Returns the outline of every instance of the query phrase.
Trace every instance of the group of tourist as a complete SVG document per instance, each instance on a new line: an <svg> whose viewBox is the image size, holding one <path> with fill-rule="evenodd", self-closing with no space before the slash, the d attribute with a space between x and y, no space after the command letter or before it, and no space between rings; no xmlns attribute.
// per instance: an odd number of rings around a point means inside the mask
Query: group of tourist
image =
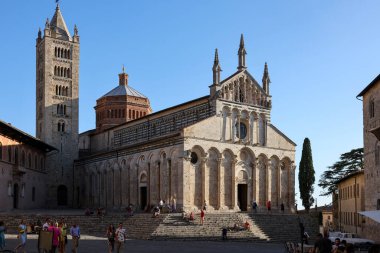
<svg viewBox="0 0 380 253"><path fill-rule="evenodd" d="M119 223L118 227L115 231L115 226L114 228L113 224L110 224L107 229L106 234L108 241L108 252L110 253L114 252L115 246L115 242L116 244L116 251L117 253L121 252L121 251L126 240L126 229L123 228L123 224L121 223Z"/></svg>
<svg viewBox="0 0 380 253"><path fill-rule="evenodd" d="M44 224L39 226L37 225L35 227L43 231L47 231L52 233L52 246L50 250L51 253L55 253L58 250L59 253L64 253L66 249L67 239L67 225L64 218L62 218L58 221L53 221L47 218ZM28 227L24 219L22 219L19 224L17 228L17 237L19 241L18 245L14 249L15 252L26 252L25 250L27 242L27 232L32 232L31 226ZM80 232L79 227L74 223L70 229L70 234L72 237L72 252L75 253L77 252L78 245L78 241L80 237ZM5 249L5 237L6 227L3 221L0 221L0 250ZM36 224L42 223L40 221Z"/></svg>

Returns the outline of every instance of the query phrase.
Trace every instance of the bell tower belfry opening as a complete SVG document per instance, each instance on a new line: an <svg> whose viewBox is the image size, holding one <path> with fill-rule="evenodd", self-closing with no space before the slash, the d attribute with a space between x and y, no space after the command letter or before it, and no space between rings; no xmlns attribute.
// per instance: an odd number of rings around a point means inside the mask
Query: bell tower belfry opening
<svg viewBox="0 0 380 253"><path fill-rule="evenodd" d="M57 192L57 186L61 184L65 185L69 191L67 205L71 204L73 176L73 162L78 156L78 125L79 97L79 38L77 26L75 24L73 35L70 34L62 15L59 4L57 4L52 20L46 19L44 31L39 30L36 42L36 137L58 149L58 152L48 157L46 161L46 167L49 175L48 180L48 186L47 207L55 207L58 205Z"/></svg>

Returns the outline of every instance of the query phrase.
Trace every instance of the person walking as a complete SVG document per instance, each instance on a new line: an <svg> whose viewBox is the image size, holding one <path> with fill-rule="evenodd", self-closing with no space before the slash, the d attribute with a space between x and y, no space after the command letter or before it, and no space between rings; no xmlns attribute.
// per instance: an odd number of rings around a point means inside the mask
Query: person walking
<svg viewBox="0 0 380 253"><path fill-rule="evenodd" d="M108 247L109 245L108 250L109 248L108 252L111 253L114 251L115 237L115 227L111 224L110 224L107 229L106 234L108 241Z"/></svg>
<svg viewBox="0 0 380 253"><path fill-rule="evenodd" d="M61 219L61 221L59 223L58 227L60 231L59 242L59 247L58 245L59 251L59 253L64 253L66 252L65 248L66 244L66 239L67 237L66 232L67 232L65 228L64 230L64 224Z"/></svg>
<svg viewBox="0 0 380 253"><path fill-rule="evenodd" d="M117 228L115 233L117 241L116 242L116 252L119 253L121 252L124 242L125 244L126 236L126 230L123 228L122 223L119 223L119 224L118 228Z"/></svg>
<svg viewBox="0 0 380 253"><path fill-rule="evenodd" d="M26 227L24 219L23 221L22 219L18 227L18 237L20 241L20 242L13 251L18 252L19 249L22 249L22 252L26 253L25 249L27 238Z"/></svg>
<svg viewBox="0 0 380 253"><path fill-rule="evenodd" d="M80 233L79 225L75 224L70 228L70 234L72 237L72 251L73 253L77 253L77 249L79 245Z"/></svg>
<svg viewBox="0 0 380 253"><path fill-rule="evenodd" d="M252 205L252 209L254 213L257 213L257 202L254 200L253 199Z"/></svg>
<svg viewBox="0 0 380 253"><path fill-rule="evenodd" d="M5 249L5 235L6 229L5 225L3 221L0 221L0 250Z"/></svg>
<svg viewBox="0 0 380 253"><path fill-rule="evenodd" d="M205 213L203 209L201 209L200 217L201 221L201 225L205 224L204 223Z"/></svg>
<svg viewBox="0 0 380 253"><path fill-rule="evenodd" d="M267 212L268 214L271 213L271 202L269 199L267 202Z"/></svg>
<svg viewBox="0 0 380 253"><path fill-rule="evenodd" d="M52 242L52 246L51 253L55 253L60 243L60 239L61 231L58 227L56 223L52 222L50 222L50 227L49 225L48 231L53 233Z"/></svg>

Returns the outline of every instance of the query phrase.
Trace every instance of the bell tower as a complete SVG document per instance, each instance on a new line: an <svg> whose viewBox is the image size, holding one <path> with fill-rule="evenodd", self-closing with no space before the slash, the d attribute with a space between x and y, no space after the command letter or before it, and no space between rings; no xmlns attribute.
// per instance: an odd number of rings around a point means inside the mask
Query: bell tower
<svg viewBox="0 0 380 253"><path fill-rule="evenodd" d="M48 176L47 184L48 186L47 207L68 206L72 205L73 187L73 162L78 156L78 121L79 99L79 39L78 30L75 25L73 35L71 36L64 20L58 3L53 17L50 22L47 18L43 34L40 28L36 42L36 137L49 144L57 148L58 152L47 157L46 165Z"/></svg>

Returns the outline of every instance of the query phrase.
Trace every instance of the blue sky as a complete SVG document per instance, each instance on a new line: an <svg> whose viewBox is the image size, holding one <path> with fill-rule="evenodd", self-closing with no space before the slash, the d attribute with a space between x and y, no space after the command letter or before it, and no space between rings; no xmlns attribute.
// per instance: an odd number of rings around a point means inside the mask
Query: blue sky
<svg viewBox="0 0 380 253"><path fill-rule="evenodd" d="M80 68L80 132L95 128L95 100L118 85L117 76L124 64L132 87L149 97L154 112L208 94L212 79L213 51L218 47L223 79L236 71L240 33L244 33L247 55L248 70L257 80L261 81L264 63L268 62L271 84L270 90L273 97L272 123L298 144L295 164L298 168L304 138L308 137L311 141L317 183L321 172L338 160L340 154L363 145L361 101L356 99L356 95L379 74L379 59L380 38L378 12L380 8L380 1L293 1L188 0L178 1L171 0L109 1L94 0L89 1L62 0L60 7L71 34L75 23L78 27L81 41ZM35 41L39 27L43 28L47 17L52 18L55 8L55 0L19 1L3 0L0 4L1 57L0 62L0 118L35 136ZM316 185L315 194L319 205L332 201L318 196L320 190Z"/></svg>

